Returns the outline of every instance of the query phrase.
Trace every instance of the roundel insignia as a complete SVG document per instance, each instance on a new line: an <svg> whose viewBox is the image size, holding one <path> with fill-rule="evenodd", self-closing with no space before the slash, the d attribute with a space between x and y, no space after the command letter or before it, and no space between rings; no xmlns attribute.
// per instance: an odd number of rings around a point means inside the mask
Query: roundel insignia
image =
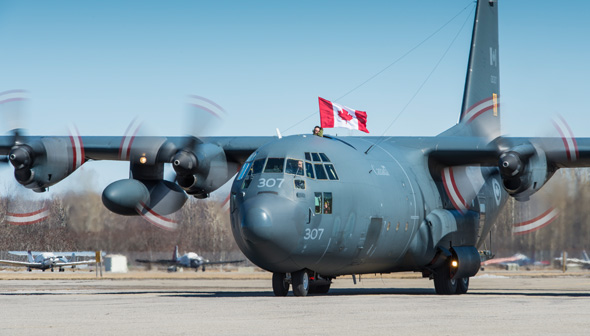
<svg viewBox="0 0 590 336"><path fill-rule="evenodd" d="M496 179L492 179L492 183L496 205L498 206L500 205L501 197L501 187L499 183Z"/></svg>

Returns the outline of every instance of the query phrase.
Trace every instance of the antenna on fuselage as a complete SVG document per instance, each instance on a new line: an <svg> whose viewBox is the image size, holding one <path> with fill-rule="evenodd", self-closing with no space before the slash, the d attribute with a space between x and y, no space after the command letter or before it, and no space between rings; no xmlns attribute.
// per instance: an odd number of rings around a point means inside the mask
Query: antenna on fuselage
<svg viewBox="0 0 590 336"><path fill-rule="evenodd" d="M282 137L282 136L278 128L276 128L276 131L278 139L281 139Z"/></svg>

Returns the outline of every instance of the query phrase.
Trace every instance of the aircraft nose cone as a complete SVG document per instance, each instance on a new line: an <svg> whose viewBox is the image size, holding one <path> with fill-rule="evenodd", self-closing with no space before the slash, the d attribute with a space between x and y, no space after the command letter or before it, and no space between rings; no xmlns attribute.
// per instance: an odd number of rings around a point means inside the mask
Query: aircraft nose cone
<svg viewBox="0 0 590 336"><path fill-rule="evenodd" d="M272 221L270 215L263 209L258 207L254 207L247 210L244 220L242 224L242 231L244 238L253 243L259 243L263 241L271 240L271 235Z"/></svg>

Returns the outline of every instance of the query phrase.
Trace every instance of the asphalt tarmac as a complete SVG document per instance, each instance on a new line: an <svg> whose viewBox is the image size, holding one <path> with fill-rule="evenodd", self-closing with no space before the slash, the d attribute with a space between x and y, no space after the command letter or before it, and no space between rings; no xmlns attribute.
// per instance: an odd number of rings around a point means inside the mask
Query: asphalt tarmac
<svg viewBox="0 0 590 336"><path fill-rule="evenodd" d="M0 280L0 335L409 335L540 335L587 335L590 331L590 274L584 273L572 276L553 273L548 275L492 274L486 273L472 279L468 295L440 296L434 294L432 282L414 275L391 277L365 277L355 286L350 277L336 279L329 294L304 297L273 297L269 274L256 275L203 273L200 277L191 273L186 276L152 279L146 276L111 277L107 279L77 278L57 274L40 276L36 279Z"/></svg>

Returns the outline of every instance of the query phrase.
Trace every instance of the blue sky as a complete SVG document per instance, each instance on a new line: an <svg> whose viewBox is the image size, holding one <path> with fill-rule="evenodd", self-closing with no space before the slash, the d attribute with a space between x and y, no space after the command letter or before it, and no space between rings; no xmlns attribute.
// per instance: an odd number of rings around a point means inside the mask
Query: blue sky
<svg viewBox="0 0 590 336"><path fill-rule="evenodd" d="M417 45L473 1L304 1L290 2L268 1L14 1L0 0L0 91L18 88L30 90L31 96L29 134L64 134L67 124L74 123L82 135L122 135L133 118L137 116L146 121L150 134L183 135L183 113L187 95L195 94L209 98L224 107L228 113L225 123L215 131L219 135L274 135L277 127L285 134L306 133L320 120L318 114L295 126L304 118L318 112L317 96L335 100L381 70ZM576 136L590 136L588 111L584 99L590 89L590 46L588 42L590 1L546 2L521 0L499 2L500 55L503 131L511 135L545 135L551 128L549 119L558 112L568 121ZM346 106L367 111L370 135L435 135L456 123L460 108L473 18L473 7L469 7L435 36L382 74L338 101ZM415 98L390 128L386 129L419 88L459 31L459 36L439 66ZM344 130L335 130L328 133L360 135Z"/></svg>

